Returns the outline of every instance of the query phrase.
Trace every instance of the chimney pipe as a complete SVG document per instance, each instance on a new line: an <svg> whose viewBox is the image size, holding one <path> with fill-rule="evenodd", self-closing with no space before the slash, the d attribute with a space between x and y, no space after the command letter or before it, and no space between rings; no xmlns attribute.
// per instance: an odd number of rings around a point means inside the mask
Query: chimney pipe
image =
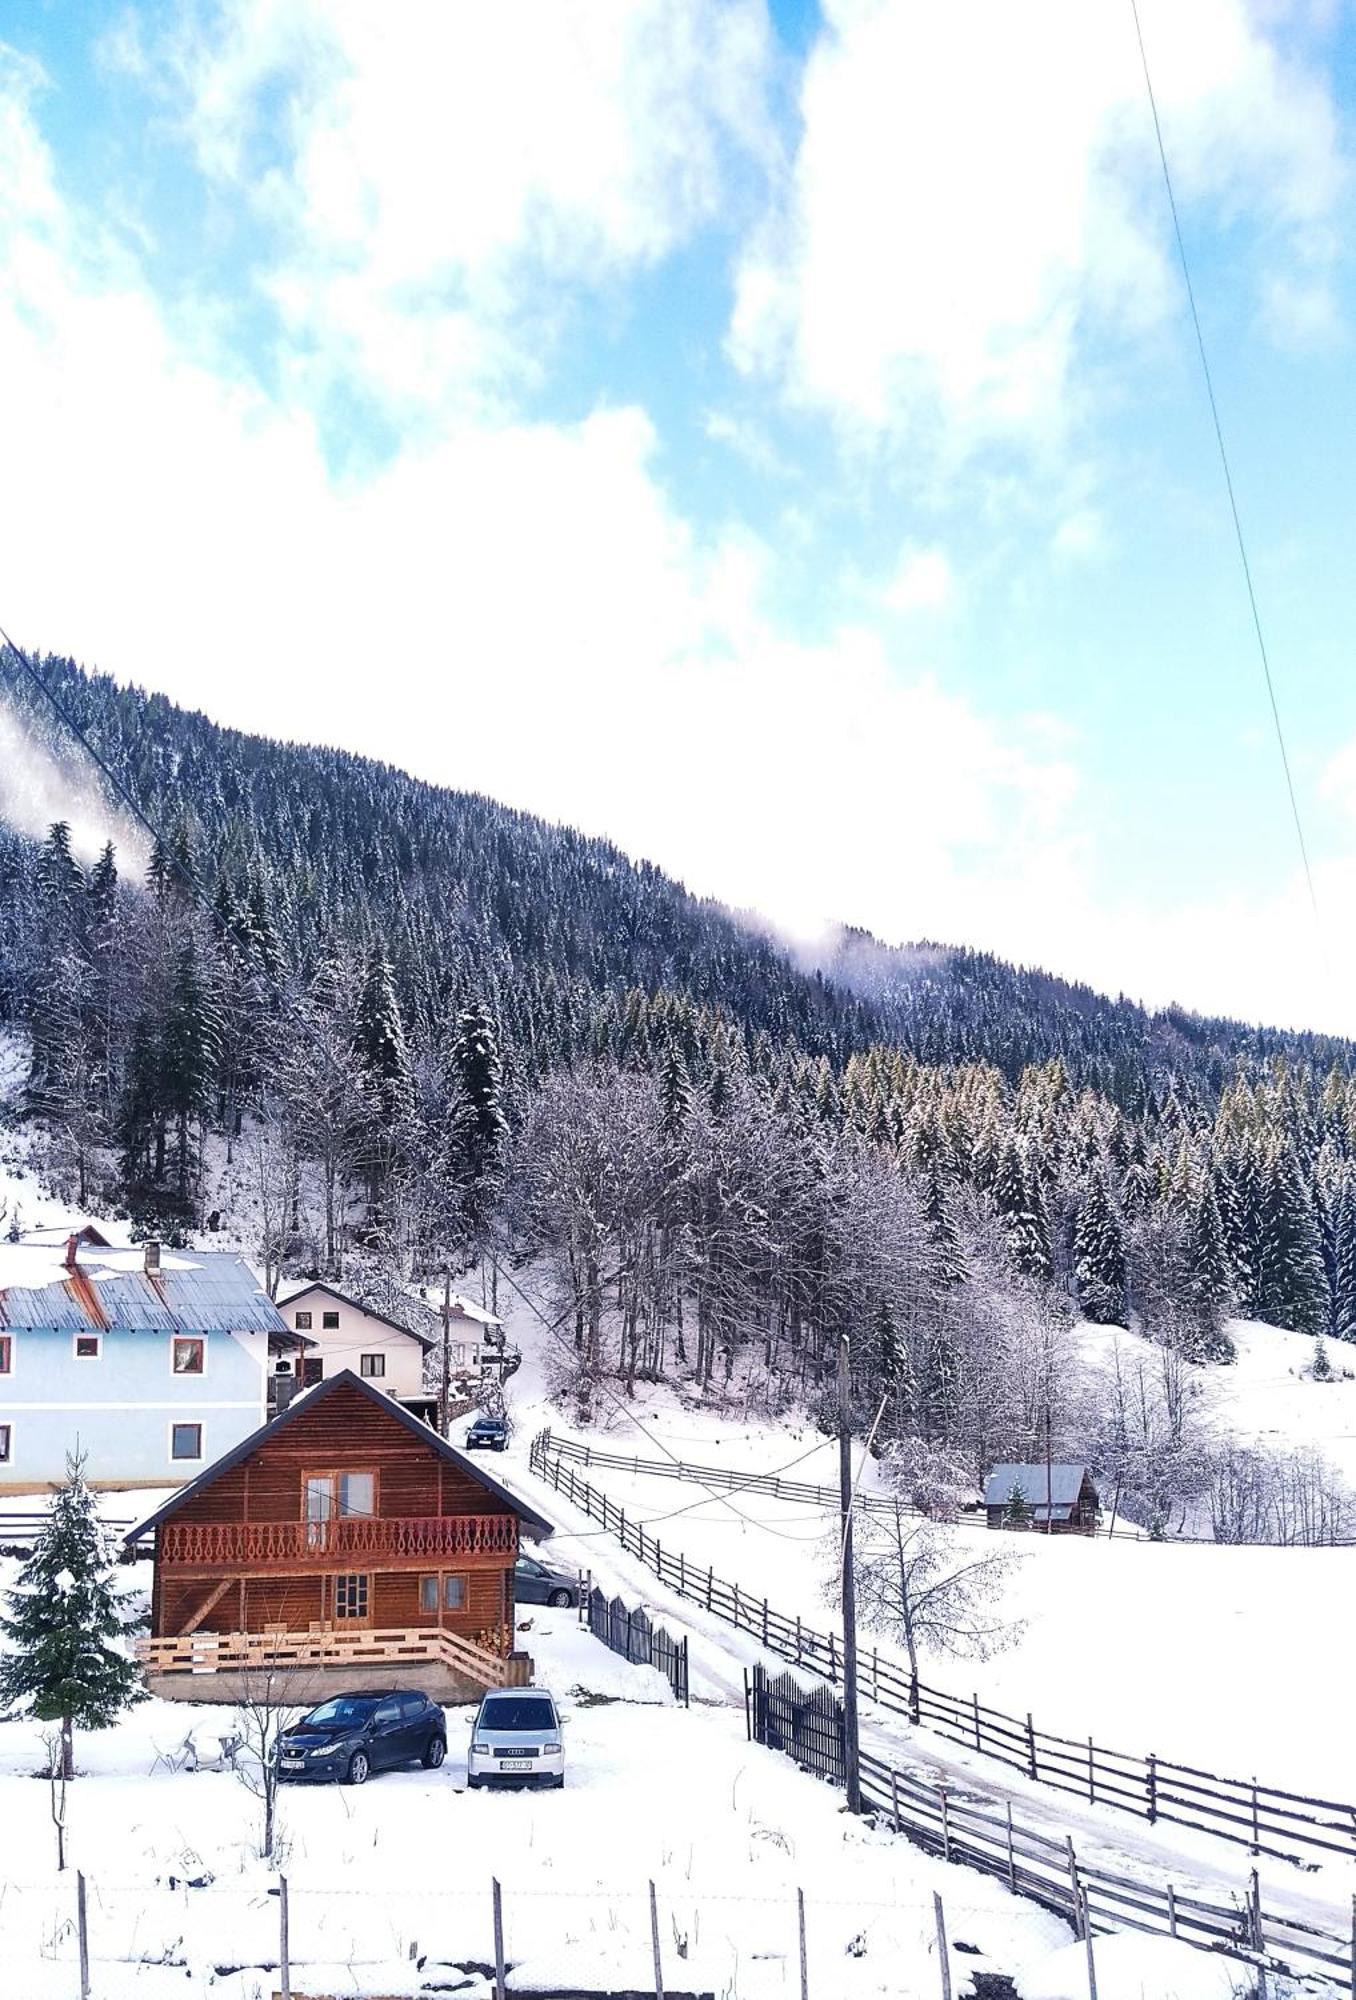
<svg viewBox="0 0 1356 2000"><path fill-rule="evenodd" d="M144 1268L147 1275L152 1275L159 1272L161 1264L161 1243L155 1239L146 1239L144 1246Z"/></svg>
<svg viewBox="0 0 1356 2000"><path fill-rule="evenodd" d="M75 1232L67 1237L64 1260L66 1269L73 1271L78 1268L78 1252L79 1236Z"/></svg>

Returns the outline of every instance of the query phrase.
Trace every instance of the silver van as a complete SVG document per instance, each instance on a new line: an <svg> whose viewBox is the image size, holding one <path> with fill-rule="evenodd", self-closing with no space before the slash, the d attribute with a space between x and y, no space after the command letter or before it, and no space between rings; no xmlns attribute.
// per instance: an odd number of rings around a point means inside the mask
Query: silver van
<svg viewBox="0 0 1356 2000"><path fill-rule="evenodd" d="M564 1784L564 1756L560 1717L552 1695L545 1689L530 1687L492 1690L484 1695L472 1726L468 1758L468 1785L471 1790L498 1783L562 1788Z"/></svg>

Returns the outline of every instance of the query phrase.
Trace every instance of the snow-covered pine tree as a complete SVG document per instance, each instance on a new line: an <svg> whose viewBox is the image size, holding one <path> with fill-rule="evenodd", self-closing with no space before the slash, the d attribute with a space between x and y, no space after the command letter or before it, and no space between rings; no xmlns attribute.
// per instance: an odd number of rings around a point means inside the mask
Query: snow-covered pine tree
<svg viewBox="0 0 1356 2000"><path fill-rule="evenodd" d="M1053 1272L1049 1226L1039 1176L1027 1161L1016 1139L1010 1137L1003 1152L994 1192L999 1218L1013 1263L1023 1275L1048 1281Z"/></svg>
<svg viewBox="0 0 1356 2000"><path fill-rule="evenodd" d="M476 1245L483 1241L499 1180L502 1154L508 1127L503 1105L503 1076L494 1021L486 1004L477 1001L465 1009L459 1018L452 1052L453 1068L459 1082L463 1106L459 1137L466 1218L471 1239Z"/></svg>
<svg viewBox="0 0 1356 2000"><path fill-rule="evenodd" d="M945 1290L965 1283L970 1275L957 1226L952 1215L946 1182L940 1172L933 1170L924 1183L924 1211L932 1254L930 1274L932 1285Z"/></svg>
<svg viewBox="0 0 1356 2000"><path fill-rule="evenodd" d="M1335 1272L1334 1329L1339 1339L1356 1342L1356 1172L1349 1164L1344 1170L1335 1209Z"/></svg>
<svg viewBox="0 0 1356 2000"><path fill-rule="evenodd" d="M1086 1318L1099 1324L1122 1325L1126 1324L1126 1272L1124 1243L1120 1223L1111 1203L1104 1174L1099 1165L1090 1173L1078 1211L1074 1237L1074 1273L1080 1307Z"/></svg>
<svg viewBox="0 0 1356 2000"><path fill-rule="evenodd" d="M1295 1154L1288 1145L1278 1144L1271 1150L1262 1187L1261 1273L1256 1295L1257 1316L1294 1331L1317 1335L1328 1320L1329 1297L1312 1200Z"/></svg>
<svg viewBox="0 0 1356 2000"><path fill-rule="evenodd" d="M1033 1517L1032 1509L1019 1478L1014 1483L1005 1505L1004 1520L1006 1526L1013 1529L1028 1529L1032 1525Z"/></svg>
<svg viewBox="0 0 1356 2000"><path fill-rule="evenodd" d="M7 1593L8 1614L0 1614L0 1626L9 1647L0 1657L0 1703L61 1726L61 1776L74 1777L73 1728L105 1729L144 1694L137 1665L111 1643L127 1630L111 1585L116 1561L106 1533L100 1524L79 1457L69 1457L66 1480L53 1495L49 1518L13 1589Z"/></svg>

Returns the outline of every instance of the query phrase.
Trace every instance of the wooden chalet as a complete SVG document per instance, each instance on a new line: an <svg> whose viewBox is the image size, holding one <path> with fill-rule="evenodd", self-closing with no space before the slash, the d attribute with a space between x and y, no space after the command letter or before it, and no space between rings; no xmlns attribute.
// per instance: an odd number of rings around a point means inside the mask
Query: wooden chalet
<svg viewBox="0 0 1356 2000"><path fill-rule="evenodd" d="M552 1526L495 1479L382 1391L347 1369L320 1382L207 1469L131 1534L129 1541L155 1536L151 1635L138 1646L153 1693L192 1700L233 1701L275 1682L279 1702L311 1701L346 1688L415 1685L440 1701L471 1701L487 1687L528 1682L532 1663L513 1654L515 1565L521 1533L540 1540Z"/></svg>
<svg viewBox="0 0 1356 2000"><path fill-rule="evenodd" d="M988 1528L1014 1530L1032 1529L1042 1533L1095 1535L1100 1509L1099 1494L1086 1464L1044 1463L1036 1464L1003 1464L992 1469L985 1483L984 1500Z"/></svg>

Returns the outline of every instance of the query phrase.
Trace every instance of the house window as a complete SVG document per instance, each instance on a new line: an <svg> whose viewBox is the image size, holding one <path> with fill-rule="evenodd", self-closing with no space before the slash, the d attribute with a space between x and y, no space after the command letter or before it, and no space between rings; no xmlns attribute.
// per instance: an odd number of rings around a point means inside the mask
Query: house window
<svg viewBox="0 0 1356 2000"><path fill-rule="evenodd" d="M304 1517L308 1527L308 1544L313 1547L325 1546L328 1538L328 1526L332 1521L349 1518L372 1518L376 1511L376 1474L370 1471L344 1471L306 1475L304 1483Z"/></svg>
<svg viewBox="0 0 1356 2000"><path fill-rule="evenodd" d="M205 1369L205 1339L198 1337L175 1337L172 1343L172 1372L176 1375L202 1375Z"/></svg>
<svg viewBox="0 0 1356 2000"><path fill-rule="evenodd" d="M340 1316L338 1310L327 1310L322 1312L322 1330L331 1331L338 1331L340 1324Z"/></svg>
<svg viewBox="0 0 1356 2000"><path fill-rule="evenodd" d="M312 1327L312 1312L308 1310L297 1310L294 1315L294 1326L297 1331L310 1331Z"/></svg>
<svg viewBox="0 0 1356 2000"><path fill-rule="evenodd" d="M79 1359L99 1359L101 1351L101 1335L96 1334L78 1334L75 1338L75 1357Z"/></svg>
<svg viewBox="0 0 1356 2000"><path fill-rule="evenodd" d="M200 1461L203 1454L202 1444L203 1428L200 1423L174 1423L171 1428L171 1459L178 1461Z"/></svg>
<svg viewBox="0 0 1356 2000"><path fill-rule="evenodd" d="M439 1609L440 1596L444 1610L459 1611L465 1607L467 1580L465 1576L456 1574L427 1575L420 1578L420 1608L422 1613L435 1616Z"/></svg>
<svg viewBox="0 0 1356 2000"><path fill-rule="evenodd" d="M323 1380L323 1359L306 1357L301 1360L299 1366L303 1387L311 1387Z"/></svg>
<svg viewBox="0 0 1356 2000"><path fill-rule="evenodd" d="M0 1423L0 1464L10 1463L12 1452L12 1426L7 1423Z"/></svg>
<svg viewBox="0 0 1356 2000"><path fill-rule="evenodd" d="M386 1367L386 1357L382 1352L360 1354L360 1372L362 1377L368 1379L377 1379L385 1377Z"/></svg>
<svg viewBox="0 0 1356 2000"><path fill-rule="evenodd" d="M366 1574L339 1575L333 1579L333 1606L335 1619L364 1620L369 1616L369 1578Z"/></svg>
<svg viewBox="0 0 1356 2000"><path fill-rule="evenodd" d="M12 1335L0 1335L0 1375L9 1375L12 1371Z"/></svg>

